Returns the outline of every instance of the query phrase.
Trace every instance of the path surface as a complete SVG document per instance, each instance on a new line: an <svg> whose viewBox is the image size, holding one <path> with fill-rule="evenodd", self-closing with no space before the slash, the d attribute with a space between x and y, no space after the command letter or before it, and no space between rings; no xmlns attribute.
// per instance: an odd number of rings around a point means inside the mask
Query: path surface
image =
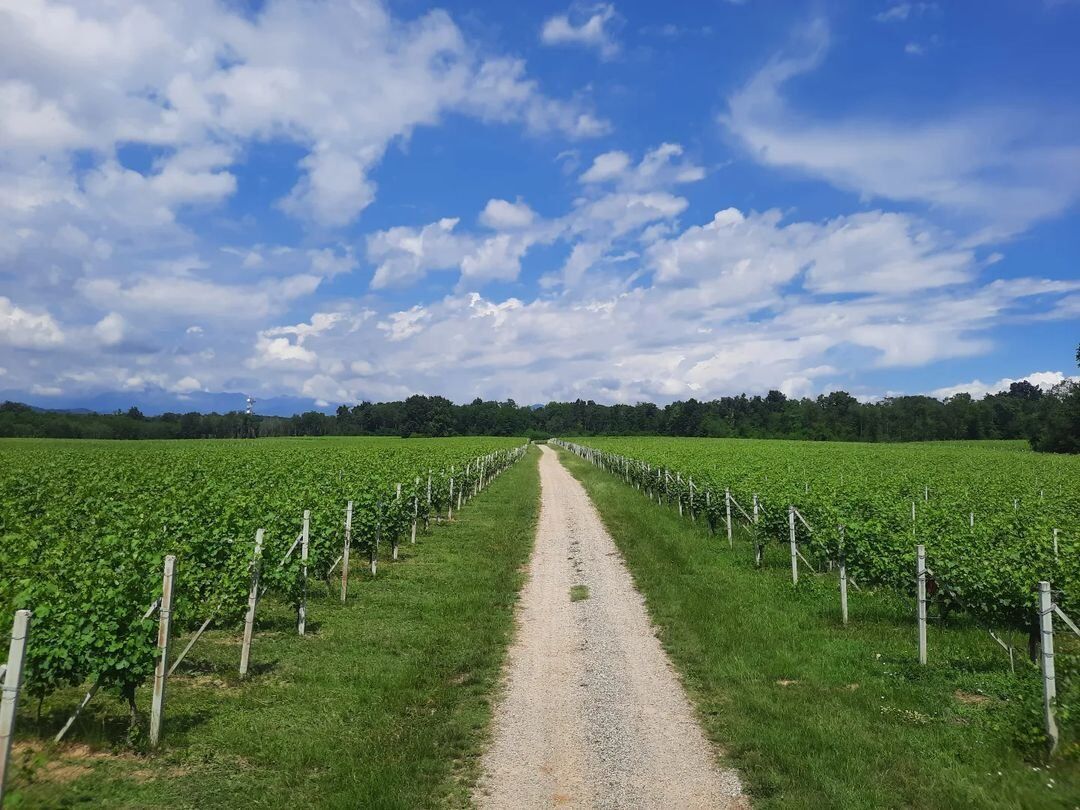
<svg viewBox="0 0 1080 810"><path fill-rule="evenodd" d="M558 807L607 808L722 808L747 806L736 772L720 768L696 720L679 681L652 628L647 612L615 545L581 484L560 464L553 449L541 445L542 502L536 544L518 609L519 633L509 653L506 690L495 716L493 745L483 759L483 774L474 798L479 807L517 810ZM589 587L589 598L571 603L570 588L578 583Z"/></svg>

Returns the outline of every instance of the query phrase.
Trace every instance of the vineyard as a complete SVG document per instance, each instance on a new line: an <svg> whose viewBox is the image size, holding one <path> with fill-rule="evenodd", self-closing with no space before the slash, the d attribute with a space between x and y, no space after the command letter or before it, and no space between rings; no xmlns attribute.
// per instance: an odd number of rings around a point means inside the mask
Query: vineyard
<svg viewBox="0 0 1080 810"><path fill-rule="evenodd" d="M18 608L32 611L32 635L25 654L24 695L38 702L57 689L82 684L124 696L136 717L135 691L155 675L163 591L162 570L168 556L176 557L171 600L166 600L174 635L196 634L207 626L238 627L267 591L294 605L302 634L310 585L323 579L336 596L339 578L343 600L347 583L340 573L348 536L354 558L375 573L380 555L397 558L397 545L415 540L418 525L449 518L491 478L523 454L518 439L429 440L370 439L111 443L16 440L0 444L0 615L9 618Z"/></svg>
<svg viewBox="0 0 1080 810"><path fill-rule="evenodd" d="M842 564L852 587L888 588L915 598L918 588L917 547L925 547L923 584L935 616L963 615L996 635L1015 663L1038 652L1040 624L1038 582L1051 582L1054 602L1067 615L1080 613L1080 458L1036 455L1009 443L910 445L893 446L775 441L635 438L591 438L568 446L634 484L656 502L668 503L721 533L733 520L753 529L759 562L790 564L795 577L800 566L817 572L836 570Z"/></svg>

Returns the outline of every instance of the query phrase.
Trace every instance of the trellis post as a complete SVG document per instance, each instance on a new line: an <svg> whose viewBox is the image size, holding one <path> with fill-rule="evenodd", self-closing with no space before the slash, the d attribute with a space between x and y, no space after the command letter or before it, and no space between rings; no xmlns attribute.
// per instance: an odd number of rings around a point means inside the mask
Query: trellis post
<svg viewBox="0 0 1080 810"><path fill-rule="evenodd" d="M167 676L169 642L170 644L175 565L175 555L167 555L164 564L162 601L159 610L159 622L157 646L158 651L154 677L150 723L149 742L151 748L155 748L159 745L162 728Z"/></svg>
<svg viewBox="0 0 1080 810"><path fill-rule="evenodd" d="M259 594L259 584L261 569L262 548L265 529L259 528L256 533L255 546L252 565L251 581L245 621L240 663L240 678L247 677L255 616Z"/></svg>
<svg viewBox="0 0 1080 810"><path fill-rule="evenodd" d="M917 548L917 610L918 628L919 664L924 666L927 662L927 580L925 548L921 543Z"/></svg>
<svg viewBox="0 0 1080 810"><path fill-rule="evenodd" d="M347 504L345 527L345 533L342 560L341 597L342 604L346 602L347 589L349 572L349 563L351 540L351 530L353 514L353 502L351 499Z"/></svg>
<svg viewBox="0 0 1080 810"><path fill-rule="evenodd" d="M733 534L731 510L731 497L730 490L726 488L725 491L726 527L727 535L729 542L729 547L733 548Z"/></svg>
<svg viewBox="0 0 1080 810"><path fill-rule="evenodd" d="M757 493L753 493L753 521L755 528L755 563L756 567L761 567L763 560L763 545L757 528L759 520L759 497Z"/></svg>
<svg viewBox="0 0 1080 810"><path fill-rule="evenodd" d="M309 545L310 511L305 509L303 516L301 543L301 574L302 580L300 601L298 609L298 635L305 636L306 624L306 604L307 588Z"/></svg>
<svg viewBox="0 0 1080 810"><path fill-rule="evenodd" d="M795 516L795 509L794 505L789 505L788 515L789 519L789 533L792 577L793 584L797 584L798 580L798 551L796 541Z"/></svg>
<svg viewBox="0 0 1080 810"><path fill-rule="evenodd" d="M7 664L0 691L0 807L3 803L6 775L14 734L14 729L23 674L26 646L30 630L31 610L17 610L13 622Z"/></svg>
<svg viewBox="0 0 1080 810"><path fill-rule="evenodd" d="M416 539L418 516L418 496L420 480L420 476L416 476L414 484L414 511L411 529L411 544L416 544Z"/></svg>
<svg viewBox="0 0 1080 810"><path fill-rule="evenodd" d="M840 535L839 552L839 582L841 603L842 623L846 627L848 623L848 603L847 584L846 561L844 546L845 530L842 524L839 528Z"/></svg>
<svg viewBox="0 0 1080 810"><path fill-rule="evenodd" d="M1060 739L1054 715L1054 708L1056 701L1056 686L1052 614L1053 606L1049 581L1040 581L1038 585L1039 593L1039 616L1041 643L1041 658L1043 681L1044 710L1046 730L1049 741L1051 754L1055 749Z"/></svg>

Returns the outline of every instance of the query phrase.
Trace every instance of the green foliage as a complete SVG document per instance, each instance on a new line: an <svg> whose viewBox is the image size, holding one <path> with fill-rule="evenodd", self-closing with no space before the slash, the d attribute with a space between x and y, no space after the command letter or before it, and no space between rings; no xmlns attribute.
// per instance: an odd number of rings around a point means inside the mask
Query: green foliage
<svg viewBox="0 0 1080 810"><path fill-rule="evenodd" d="M644 495L615 477L565 452L562 462L583 482L620 550L707 734L740 771L754 808L1071 808L1080 805L1080 749L1069 707L1080 705L1075 681L1063 673L1078 673L1079 641L1063 631L1055 640L1059 677L1058 719L1063 736L1058 755L1046 762L1039 670L1019 658L1013 675L1006 656L979 624L962 615L929 623L929 665L918 665L913 599L882 589L849 590L850 624L841 625L836 575L804 576L792 587L786 549L768 548L762 568L755 567L751 531L736 525L733 550L724 537L710 537L706 521L681 519L673 505L651 509ZM771 483L800 448L822 446L778 443L777 455L751 442L650 440L649 449L690 459L689 449L698 447L697 470L708 467L719 482L735 470L708 464L723 459L727 467L740 469L737 453L775 462L765 470ZM1012 470L1033 460L1040 471L1047 458L996 446L963 448L985 473L992 459ZM870 490L887 470L866 459L866 480L849 484ZM905 448L837 447L833 457L859 451L901 451ZM1021 633L998 633L1004 640L1023 645ZM904 452L892 455L892 466L904 465ZM950 460L961 447L941 448ZM720 454L717 444L739 452Z"/></svg>
<svg viewBox="0 0 1080 810"><path fill-rule="evenodd" d="M403 551L401 564L382 567L374 580L358 558L347 604L339 602L337 587L313 586L308 611L319 627L302 641L296 637L291 606L270 592L258 611L254 673L242 680L237 674L238 636L235 627L211 628L169 680L164 749L152 758L108 751L122 740L125 703L108 693L94 699L68 737L78 746L20 746L12 760L4 808L25 808L263 808L466 808L477 773L505 652L514 635L513 610L535 532L539 487L535 450L531 458L506 471L452 523L444 523ZM45 699L41 736L56 730L83 694L70 688ZM24 700L18 728L32 738L34 704ZM307 442L315 454L334 443ZM148 700L150 686L138 689L140 704Z"/></svg>
<svg viewBox="0 0 1080 810"><path fill-rule="evenodd" d="M29 693L39 698L62 686L92 681L127 697L153 673L157 618L142 618L160 592L164 556L177 555L173 621L179 632L195 626L212 613L223 627L237 623L245 611L256 529L265 528L261 583L296 605L303 586L299 548L286 560L287 551L301 532L304 509L311 510L308 577L325 577L342 551L346 502L353 500L352 547L374 554L378 537L393 544L408 532L415 512L420 521L447 507L452 468L455 487L473 487L484 463L489 471L509 463L521 444L511 439L461 439L441 440L344 439L306 440L123 443L17 440L0 442L0 617L25 606L34 612L32 643L28 647L26 682ZM426 495L431 470L431 506Z"/></svg>
<svg viewBox="0 0 1080 810"><path fill-rule="evenodd" d="M1018 452L1013 444L876 445L633 438L589 440L589 446L602 451L605 465L690 511L706 512L717 527L725 521L724 489L749 513L755 494L759 500L759 535L768 543L789 543L788 505L794 505L813 530L796 520L796 536L804 553L822 563L843 557L857 581L913 593L916 544L924 544L935 579L974 615L996 625L1027 629L1034 622L1037 582L1048 579L1059 592L1063 609L1080 612L1080 459ZM1058 529L1058 556L1053 549L1054 529Z"/></svg>

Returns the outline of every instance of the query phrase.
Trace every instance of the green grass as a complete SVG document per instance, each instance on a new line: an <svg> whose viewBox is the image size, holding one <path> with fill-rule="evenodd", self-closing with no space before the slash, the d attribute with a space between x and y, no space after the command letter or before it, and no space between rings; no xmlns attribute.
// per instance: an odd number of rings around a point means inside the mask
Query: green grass
<svg viewBox="0 0 1080 810"><path fill-rule="evenodd" d="M589 599L589 590L587 586L583 585L575 585L570 588L570 602L576 602Z"/></svg>
<svg viewBox="0 0 1080 810"><path fill-rule="evenodd" d="M201 808L216 807L420 808L467 805L491 711L491 699L513 631L513 609L534 535L540 496L535 449L463 510L459 518L401 547L400 562L384 561L374 582L364 570L364 559L355 561L348 605L337 601L338 586L313 585L308 612L308 637L296 636L294 612L269 598L261 605L252 656L254 676L244 683L237 680L240 628L212 631L198 643L169 684L164 750L152 757L127 753L122 744L127 713L117 700L103 695L96 698L62 747L44 744L82 695L74 689L60 692L45 704L40 734L35 733L34 707L23 704L11 807ZM138 697L141 708L150 705L145 688Z"/></svg>
<svg viewBox="0 0 1080 810"><path fill-rule="evenodd" d="M764 569L754 569L752 546L740 531L732 551L723 536L711 538L703 525L680 519L674 509L652 506L640 492L568 452L559 451L564 464L583 482L624 556L709 736L743 773L755 807L834 808L1076 807L1080 802L1080 785L1075 746L1046 766L1038 746L1040 680L1023 660L1011 676L1006 656L986 633L960 619L930 626L928 667L918 666L913 605L894 594L851 592L849 627L841 626L835 576L801 576L799 588L792 587L787 552L770 545Z"/></svg>

